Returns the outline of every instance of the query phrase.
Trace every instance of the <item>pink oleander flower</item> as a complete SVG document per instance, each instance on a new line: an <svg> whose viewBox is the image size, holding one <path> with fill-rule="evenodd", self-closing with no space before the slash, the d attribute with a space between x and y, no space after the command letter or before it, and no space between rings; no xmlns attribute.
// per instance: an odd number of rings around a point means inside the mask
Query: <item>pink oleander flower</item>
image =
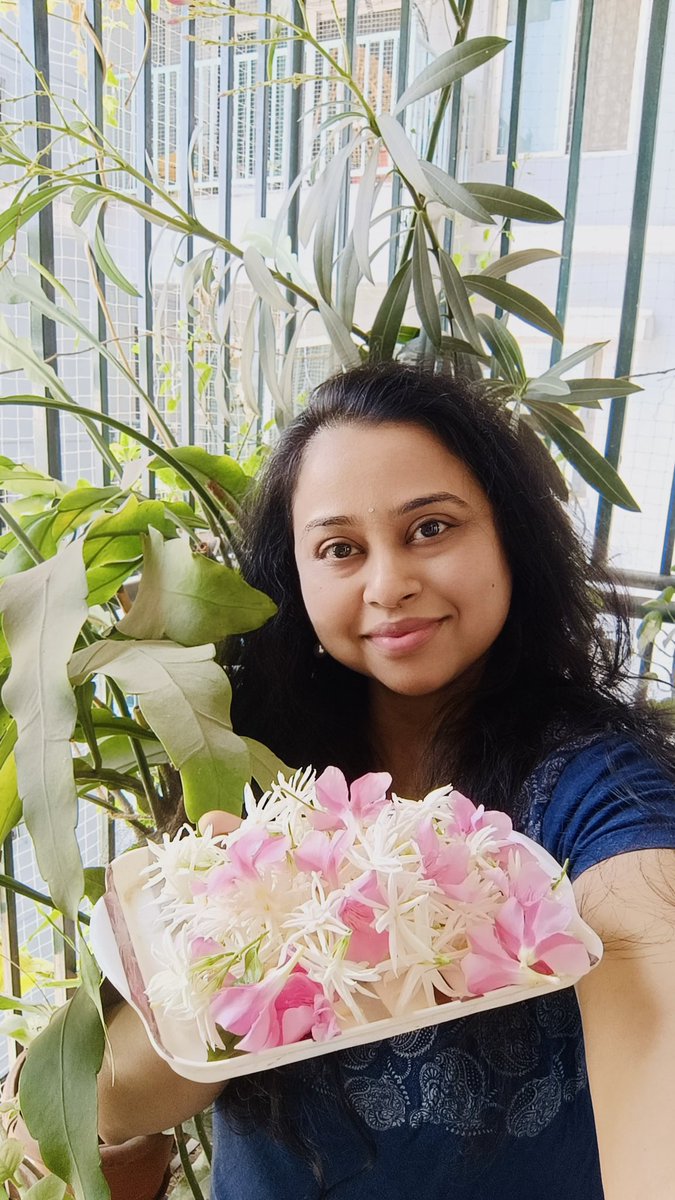
<svg viewBox="0 0 675 1200"><path fill-rule="evenodd" d="M456 899L462 899L462 889L466 890L470 867L471 854L468 845L463 841L445 845L436 832L432 817L421 820L416 830L415 839L421 855L425 877L434 880L442 891Z"/></svg>
<svg viewBox="0 0 675 1200"><path fill-rule="evenodd" d="M339 880L339 870L354 839L352 833L345 829L331 838L328 833L315 830L306 835L294 853L294 860L296 867L303 871L315 871L325 878L331 888L337 888Z"/></svg>
<svg viewBox="0 0 675 1200"><path fill-rule="evenodd" d="M387 773L369 773L357 779L349 787L342 772L337 767L328 767L315 782L316 795L322 810L313 810L310 815L311 824L317 830L329 830L347 827L355 821L363 821L374 818L380 810L389 803L387 793L393 778Z"/></svg>
<svg viewBox="0 0 675 1200"><path fill-rule="evenodd" d="M389 935L385 932L378 932L375 928L375 913L369 905L352 896L343 901L338 911L341 920L352 931L345 957L353 962L364 962L368 965L374 966L389 958Z"/></svg>
<svg viewBox="0 0 675 1200"><path fill-rule="evenodd" d="M459 792L453 791L451 795L453 814L446 827L447 832L466 835L492 827L496 838L501 841L510 837L513 831L512 821L508 815L497 810L486 810L483 804L477 806L468 798Z"/></svg>
<svg viewBox="0 0 675 1200"><path fill-rule="evenodd" d="M258 983L233 985L223 989L211 1002L211 1016L224 1030L241 1037L237 1049L255 1052L299 1041L311 1036L314 1041L325 1041L340 1033L332 1006L321 985L311 979L302 968L297 965L288 973L283 968Z"/></svg>
<svg viewBox="0 0 675 1200"><path fill-rule="evenodd" d="M541 899L527 906L512 896L500 906L491 923L483 922L473 924L466 933L470 951L463 957L461 965L469 992L478 995L512 984L525 984L532 974L563 977L583 974L589 966L588 952L582 943L566 931L570 912L551 899Z"/></svg>
<svg viewBox="0 0 675 1200"><path fill-rule="evenodd" d="M264 869L284 860L291 846L289 837L268 834L262 827L255 827L250 830L246 830L235 839L229 842L227 848L228 862L222 866L212 870L206 883L206 892L211 895L241 880L259 878Z"/></svg>

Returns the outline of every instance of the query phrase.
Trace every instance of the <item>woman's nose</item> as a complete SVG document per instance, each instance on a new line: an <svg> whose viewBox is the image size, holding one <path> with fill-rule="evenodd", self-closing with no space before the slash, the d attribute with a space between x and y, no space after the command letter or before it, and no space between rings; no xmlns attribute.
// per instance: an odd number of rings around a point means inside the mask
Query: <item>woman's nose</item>
<svg viewBox="0 0 675 1200"><path fill-rule="evenodd" d="M367 576L364 586L363 597L365 603L386 608L395 608L405 601L418 595L421 590L421 582L415 577L410 575L408 564L403 563L400 556L394 553L384 553L371 556L366 566Z"/></svg>

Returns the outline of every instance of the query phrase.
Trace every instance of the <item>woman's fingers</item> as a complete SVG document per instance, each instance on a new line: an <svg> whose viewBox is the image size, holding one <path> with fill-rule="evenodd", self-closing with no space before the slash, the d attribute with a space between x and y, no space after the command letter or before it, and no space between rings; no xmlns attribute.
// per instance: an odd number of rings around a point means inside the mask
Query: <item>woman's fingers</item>
<svg viewBox="0 0 675 1200"><path fill-rule="evenodd" d="M241 823L241 818L231 813L220 810L211 810L200 817L198 821L198 828L200 833L204 833L207 827L211 827L213 835L222 835L232 833Z"/></svg>

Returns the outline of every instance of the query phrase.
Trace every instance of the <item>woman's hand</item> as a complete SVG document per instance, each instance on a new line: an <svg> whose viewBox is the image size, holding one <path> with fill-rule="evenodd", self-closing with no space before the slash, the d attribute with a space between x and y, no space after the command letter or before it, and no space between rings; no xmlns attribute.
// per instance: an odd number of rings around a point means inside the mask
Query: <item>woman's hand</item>
<svg viewBox="0 0 675 1200"><path fill-rule="evenodd" d="M231 833L242 823L242 819L231 813L221 810L211 810L198 819L198 831L203 834L208 826L211 826L213 835L223 835Z"/></svg>
<svg viewBox="0 0 675 1200"><path fill-rule="evenodd" d="M606 1200L673 1200L673 1145L675 1138L675 888L675 852L671 850L648 850L622 854L586 871L573 885L581 915L597 931L605 946L603 962L577 985Z"/></svg>

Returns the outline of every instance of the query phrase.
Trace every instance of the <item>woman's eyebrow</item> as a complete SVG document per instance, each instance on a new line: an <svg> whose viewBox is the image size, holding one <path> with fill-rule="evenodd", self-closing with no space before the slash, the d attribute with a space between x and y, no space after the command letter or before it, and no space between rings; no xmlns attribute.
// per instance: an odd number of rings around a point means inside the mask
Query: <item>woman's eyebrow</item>
<svg viewBox="0 0 675 1200"><path fill-rule="evenodd" d="M469 507L468 503L460 497L452 493L444 492L438 492L426 496L418 497L406 502L398 508L392 511L393 516L403 515L435 503L444 502L450 502L465 508ZM332 526L353 526L357 524L357 518L343 514L316 518L309 522L305 527L304 532L306 533L316 528L324 528Z"/></svg>

